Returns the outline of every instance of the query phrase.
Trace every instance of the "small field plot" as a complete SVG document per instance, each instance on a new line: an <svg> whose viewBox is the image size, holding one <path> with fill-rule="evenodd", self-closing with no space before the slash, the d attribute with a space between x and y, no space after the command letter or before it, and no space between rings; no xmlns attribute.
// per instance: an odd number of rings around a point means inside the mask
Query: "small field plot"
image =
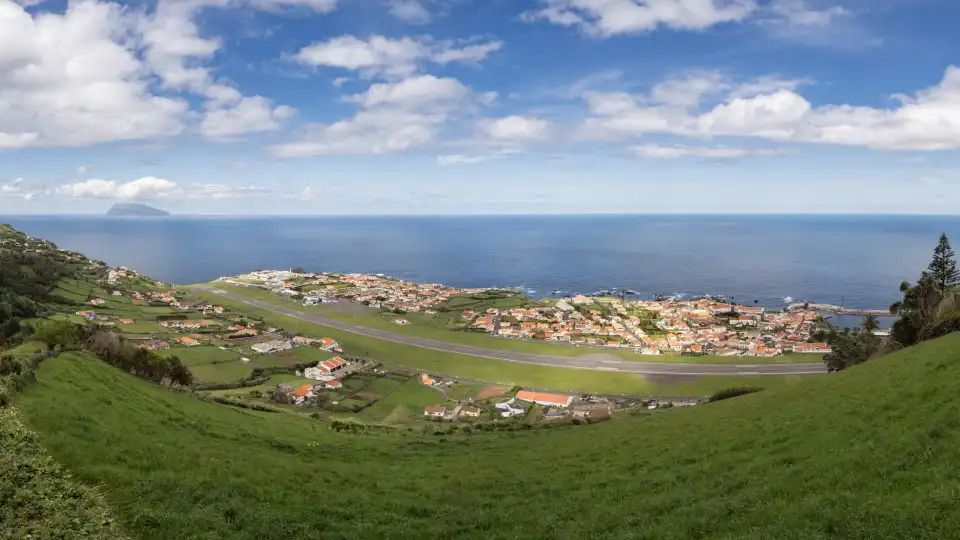
<svg viewBox="0 0 960 540"><path fill-rule="evenodd" d="M319 382L292 374L277 374L270 377L267 382L252 387L248 387L225 390L219 390L211 391L211 393L216 395L245 396L249 396L251 391L256 391L263 392L275 390L277 385L282 384L290 384L295 388L305 384L309 384L313 385Z"/></svg>
<svg viewBox="0 0 960 540"><path fill-rule="evenodd" d="M359 416L362 420L376 422L404 423L416 420L422 417L423 409L426 405L440 404L444 402L440 393L421 384L418 379L412 379L402 385L385 398L375 403L363 411Z"/></svg>
<svg viewBox="0 0 960 540"><path fill-rule="evenodd" d="M405 383L406 378L402 379L385 377L375 379L353 396L366 402L372 402L383 399Z"/></svg>
<svg viewBox="0 0 960 540"><path fill-rule="evenodd" d="M199 382L212 383L224 383L237 381L249 376L252 370L249 364L238 361L225 363L198 365L191 366L190 371L193 375L195 380Z"/></svg>
<svg viewBox="0 0 960 540"><path fill-rule="evenodd" d="M123 333L134 334L167 334L173 331L155 322L143 321L136 321L132 324L127 324L117 323L117 329Z"/></svg>
<svg viewBox="0 0 960 540"><path fill-rule="evenodd" d="M310 347L299 347L289 350L268 354L250 356L251 363L258 367L274 367L291 366L316 363L333 357L334 355L322 350Z"/></svg>
<svg viewBox="0 0 960 540"><path fill-rule="evenodd" d="M160 353L169 356L178 356L183 363L190 367L211 364L219 362L239 361L240 355L233 351L211 346L196 346L194 347L176 347Z"/></svg>

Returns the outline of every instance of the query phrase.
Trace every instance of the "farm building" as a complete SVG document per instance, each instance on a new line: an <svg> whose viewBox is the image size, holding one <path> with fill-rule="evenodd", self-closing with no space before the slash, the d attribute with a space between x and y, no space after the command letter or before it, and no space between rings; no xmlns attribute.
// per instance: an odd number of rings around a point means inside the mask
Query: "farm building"
<svg viewBox="0 0 960 540"><path fill-rule="evenodd" d="M516 397L518 400L525 401L547 406L562 407L568 407L573 401L573 396L523 390L518 393Z"/></svg>

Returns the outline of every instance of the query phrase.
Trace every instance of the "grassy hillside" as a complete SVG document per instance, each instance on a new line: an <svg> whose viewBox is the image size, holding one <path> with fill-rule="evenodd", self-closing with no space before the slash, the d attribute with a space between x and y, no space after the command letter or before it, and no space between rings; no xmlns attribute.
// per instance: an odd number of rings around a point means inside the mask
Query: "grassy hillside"
<svg viewBox="0 0 960 540"><path fill-rule="evenodd" d="M24 418L51 454L88 484L100 484L126 531L144 538L584 538L928 539L956 538L960 527L960 401L960 334L955 334L837 374L705 406L646 414L591 426L497 435L430 437L386 433L351 435L337 433L308 418L232 409L203 402L153 386L88 357L69 354L40 364L39 383L19 399Z"/></svg>

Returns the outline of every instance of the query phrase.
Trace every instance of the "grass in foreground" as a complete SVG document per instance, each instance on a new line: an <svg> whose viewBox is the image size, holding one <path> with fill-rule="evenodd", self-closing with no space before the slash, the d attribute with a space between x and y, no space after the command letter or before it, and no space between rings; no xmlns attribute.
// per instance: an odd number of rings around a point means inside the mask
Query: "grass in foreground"
<svg viewBox="0 0 960 540"><path fill-rule="evenodd" d="M373 358L382 362L465 378L520 386L584 392L638 394L654 396L707 396L724 388L761 385L767 388L795 384L804 377L816 377L820 375L744 377L727 376L701 377L696 380L671 383L652 383L635 374L618 372L574 369L517 363L455 354L394 343L322 326L310 322L261 309L211 293L198 295L234 310L261 318L268 323L305 336L334 338L343 345L347 354Z"/></svg>
<svg viewBox="0 0 960 540"><path fill-rule="evenodd" d="M956 380L960 380L960 335L955 334L835 375L806 379L804 383L694 408L656 412L590 426L520 433L433 437L392 434L350 435L336 433L309 419L222 407L163 390L90 358L66 355L41 364L38 385L20 397L24 416L51 454L88 484L101 484L127 531L142 538L350 538L641 538L814 539L855 538L883 540L955 538L959 529L960 419Z"/></svg>

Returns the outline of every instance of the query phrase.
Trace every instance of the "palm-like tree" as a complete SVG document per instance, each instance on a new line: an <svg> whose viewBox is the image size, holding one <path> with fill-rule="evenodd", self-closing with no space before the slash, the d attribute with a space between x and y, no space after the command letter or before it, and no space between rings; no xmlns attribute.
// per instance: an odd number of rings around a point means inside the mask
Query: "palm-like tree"
<svg viewBox="0 0 960 540"><path fill-rule="evenodd" d="M861 323L861 327L864 331L868 332L872 332L879 328L879 323L876 317L872 315L866 315Z"/></svg>

